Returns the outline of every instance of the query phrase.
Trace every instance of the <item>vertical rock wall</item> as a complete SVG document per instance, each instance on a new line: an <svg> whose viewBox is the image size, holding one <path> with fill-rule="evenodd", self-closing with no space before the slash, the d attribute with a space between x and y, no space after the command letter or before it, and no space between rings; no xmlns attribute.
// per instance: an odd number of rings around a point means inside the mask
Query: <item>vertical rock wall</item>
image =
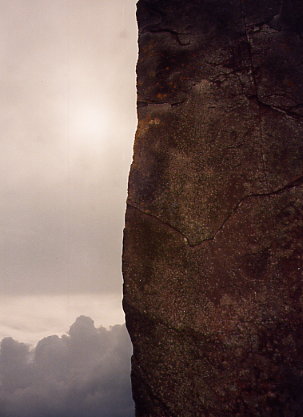
<svg viewBox="0 0 303 417"><path fill-rule="evenodd" d="M132 382L137 417L303 417L302 247L303 147L303 2L298 0L199 0L139 0L138 5L139 45L138 78L138 127L130 176L123 259L124 285L124 306L127 326L133 342Z"/></svg>

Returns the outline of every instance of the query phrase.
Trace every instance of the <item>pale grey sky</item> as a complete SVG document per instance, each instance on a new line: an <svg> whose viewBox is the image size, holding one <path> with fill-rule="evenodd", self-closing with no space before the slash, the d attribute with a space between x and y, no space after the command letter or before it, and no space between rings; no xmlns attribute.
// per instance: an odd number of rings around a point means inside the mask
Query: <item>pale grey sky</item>
<svg viewBox="0 0 303 417"><path fill-rule="evenodd" d="M1 171L0 194L0 266L0 299L8 301L0 304L0 337L10 336L7 320L13 316L8 306L18 302L20 319L33 316L33 310L45 318L45 332L48 321L57 320L59 332L70 324L70 314L63 317L59 316L68 298L68 304L75 317L80 314L93 315L92 306L99 295L101 304L112 300L112 324L124 321L120 306L122 281L121 272L121 248L128 170L131 162L132 146L136 124L135 97L135 68L137 57L137 31L135 17L136 0L0 0L0 81L1 85L0 106L1 140L0 167ZM24 331L25 341L35 338ZM102 322L102 317L93 316L99 326ZM110 317L105 318L106 325L111 323Z"/></svg>

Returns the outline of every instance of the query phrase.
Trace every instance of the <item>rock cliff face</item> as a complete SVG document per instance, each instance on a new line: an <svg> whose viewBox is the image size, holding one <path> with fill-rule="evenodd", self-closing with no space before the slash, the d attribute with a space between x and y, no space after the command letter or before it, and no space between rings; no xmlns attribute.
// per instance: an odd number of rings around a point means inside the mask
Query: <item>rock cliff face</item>
<svg viewBox="0 0 303 417"><path fill-rule="evenodd" d="M127 326L133 343L132 381L137 417L303 417L303 329L302 325L303 183L303 4L301 0L194 0L139 0L138 5L139 45L138 78L138 127L130 176L123 259L124 285L124 306Z"/></svg>

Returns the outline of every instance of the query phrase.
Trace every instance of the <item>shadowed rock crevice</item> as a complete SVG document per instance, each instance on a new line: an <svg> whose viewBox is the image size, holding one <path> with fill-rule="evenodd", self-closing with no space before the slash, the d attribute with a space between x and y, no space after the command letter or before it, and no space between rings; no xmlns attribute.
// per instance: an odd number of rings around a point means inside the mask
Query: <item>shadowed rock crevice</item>
<svg viewBox="0 0 303 417"><path fill-rule="evenodd" d="M137 68L138 124L134 146L134 156L130 174L123 250L124 304L127 325L134 347L132 378L137 417L303 417L302 373L303 351L302 327L303 297L302 291L303 225L303 125L302 121L303 75L302 2L295 0L140 0L138 4L139 56Z"/></svg>

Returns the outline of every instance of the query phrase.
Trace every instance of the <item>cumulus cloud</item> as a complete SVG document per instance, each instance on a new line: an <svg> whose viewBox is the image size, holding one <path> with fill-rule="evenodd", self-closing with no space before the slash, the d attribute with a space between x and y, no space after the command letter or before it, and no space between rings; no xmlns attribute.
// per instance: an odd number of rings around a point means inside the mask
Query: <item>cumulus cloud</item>
<svg viewBox="0 0 303 417"><path fill-rule="evenodd" d="M96 328L92 319L81 315L70 328L68 334L61 337L51 336L41 339L34 349L11 338L4 338L1 343L0 356L0 417L130 417L134 415L130 384L130 366L131 346L127 332L124 325L116 325L107 330L102 327Z"/></svg>

